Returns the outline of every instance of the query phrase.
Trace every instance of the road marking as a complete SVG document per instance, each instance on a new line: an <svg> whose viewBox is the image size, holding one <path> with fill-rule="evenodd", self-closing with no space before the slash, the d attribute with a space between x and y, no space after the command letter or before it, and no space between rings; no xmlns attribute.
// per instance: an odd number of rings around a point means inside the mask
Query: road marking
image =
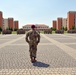
<svg viewBox="0 0 76 75"><path fill-rule="evenodd" d="M26 36L24 34L23 36L15 39L12 39L12 40L2 44L0 44L0 48L2 48L10 44L23 38L24 37Z"/></svg>
<svg viewBox="0 0 76 75"><path fill-rule="evenodd" d="M62 34L61 36L67 36L69 40L69 37L75 39L76 39L76 37L71 35L72 36L70 36L66 34L67 35Z"/></svg>
<svg viewBox="0 0 76 75"><path fill-rule="evenodd" d="M76 45L76 43L64 43L62 44L69 45Z"/></svg>
<svg viewBox="0 0 76 75"><path fill-rule="evenodd" d="M42 34L41 35L52 43L58 47L71 56L75 59L76 59L76 49L70 48L72 47L66 46L66 45L55 40L46 36L47 35Z"/></svg>
<svg viewBox="0 0 76 75"><path fill-rule="evenodd" d="M11 35L0 35L1 36L0 39L5 38L3 37L13 36Z"/></svg>

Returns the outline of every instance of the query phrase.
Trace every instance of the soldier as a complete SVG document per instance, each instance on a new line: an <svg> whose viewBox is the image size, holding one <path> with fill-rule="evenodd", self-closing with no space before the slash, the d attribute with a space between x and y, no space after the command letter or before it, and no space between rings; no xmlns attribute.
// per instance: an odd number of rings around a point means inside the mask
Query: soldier
<svg viewBox="0 0 76 75"><path fill-rule="evenodd" d="M37 32L36 27L37 26L33 25L31 27L32 30L28 31L26 35L26 41L29 45L29 49L31 61L32 63L35 62L36 62L36 58L37 46L40 41L40 34Z"/></svg>

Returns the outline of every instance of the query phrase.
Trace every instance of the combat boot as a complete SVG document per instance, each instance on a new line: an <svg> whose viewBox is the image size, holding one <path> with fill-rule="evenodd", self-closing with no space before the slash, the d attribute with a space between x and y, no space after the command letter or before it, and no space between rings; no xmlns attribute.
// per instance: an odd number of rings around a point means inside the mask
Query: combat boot
<svg viewBox="0 0 76 75"><path fill-rule="evenodd" d="M34 62L37 62L36 57L34 57Z"/></svg>
<svg viewBox="0 0 76 75"><path fill-rule="evenodd" d="M35 62L33 56L31 59L32 64L33 63Z"/></svg>

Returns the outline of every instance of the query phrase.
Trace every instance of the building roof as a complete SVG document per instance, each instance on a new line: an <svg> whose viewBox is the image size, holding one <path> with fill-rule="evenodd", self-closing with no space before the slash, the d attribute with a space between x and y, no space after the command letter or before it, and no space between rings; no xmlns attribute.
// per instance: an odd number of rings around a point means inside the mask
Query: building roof
<svg viewBox="0 0 76 75"><path fill-rule="evenodd" d="M57 19L62 19L62 17L58 17Z"/></svg>
<svg viewBox="0 0 76 75"><path fill-rule="evenodd" d="M76 13L76 11L70 11L67 13Z"/></svg>
<svg viewBox="0 0 76 75"><path fill-rule="evenodd" d="M48 25L42 24L35 24L33 25L40 26L46 26ZM22 27L26 26L30 26L34 24L27 24Z"/></svg>
<svg viewBox="0 0 76 75"><path fill-rule="evenodd" d="M53 22L56 22L58 20L53 20Z"/></svg>
<svg viewBox="0 0 76 75"><path fill-rule="evenodd" d="M7 19L15 19L11 17L10 17Z"/></svg>

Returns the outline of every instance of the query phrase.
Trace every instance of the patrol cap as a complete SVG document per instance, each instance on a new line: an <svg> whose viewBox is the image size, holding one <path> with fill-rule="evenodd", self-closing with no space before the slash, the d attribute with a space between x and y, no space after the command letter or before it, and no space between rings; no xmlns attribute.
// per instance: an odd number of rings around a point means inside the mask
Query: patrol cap
<svg viewBox="0 0 76 75"><path fill-rule="evenodd" d="M35 25L31 25L31 28L36 28L36 26Z"/></svg>

